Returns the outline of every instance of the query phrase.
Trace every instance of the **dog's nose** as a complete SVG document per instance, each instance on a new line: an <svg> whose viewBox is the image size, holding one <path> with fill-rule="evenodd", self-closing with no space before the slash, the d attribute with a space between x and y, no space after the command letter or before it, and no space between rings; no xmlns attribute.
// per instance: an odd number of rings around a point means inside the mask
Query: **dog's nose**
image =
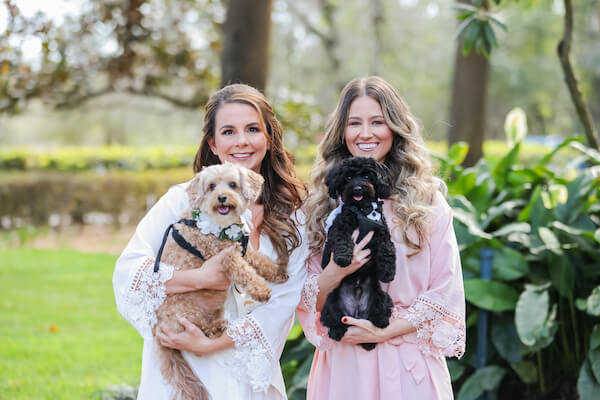
<svg viewBox="0 0 600 400"><path fill-rule="evenodd" d="M353 195L361 195L363 192L363 190L361 186L355 186L353 189Z"/></svg>
<svg viewBox="0 0 600 400"><path fill-rule="evenodd" d="M225 195L219 195L217 198L219 202L224 203L226 202L227 198L227 196Z"/></svg>

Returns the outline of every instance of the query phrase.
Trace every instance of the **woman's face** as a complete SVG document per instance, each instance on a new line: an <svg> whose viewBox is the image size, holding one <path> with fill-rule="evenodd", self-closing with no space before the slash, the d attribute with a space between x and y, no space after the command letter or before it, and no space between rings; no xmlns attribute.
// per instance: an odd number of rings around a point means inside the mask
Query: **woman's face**
<svg viewBox="0 0 600 400"><path fill-rule="evenodd" d="M370 157L380 162L384 161L387 154L391 150L393 139L393 133L385 121L380 104L374 98L367 96L363 96L355 99L350 105L348 119L345 129L345 140L347 148L352 155L356 157Z"/></svg>
<svg viewBox="0 0 600 400"><path fill-rule="evenodd" d="M260 174L261 164L269 147L267 138L261 123L259 115L251 105L236 103L222 104L217 111L215 118L215 132L214 137L208 137L208 143L212 151L220 160L223 163L227 161L239 164Z"/></svg>

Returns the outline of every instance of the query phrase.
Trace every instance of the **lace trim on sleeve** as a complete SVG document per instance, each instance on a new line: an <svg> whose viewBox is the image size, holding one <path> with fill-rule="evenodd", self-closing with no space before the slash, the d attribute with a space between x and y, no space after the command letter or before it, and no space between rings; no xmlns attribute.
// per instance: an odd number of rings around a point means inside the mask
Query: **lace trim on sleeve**
<svg viewBox="0 0 600 400"><path fill-rule="evenodd" d="M322 351L326 351L331 346L332 342L327 333L327 329L318 324L317 323L318 317L316 309L317 297L319 292L319 288L317 280L318 275L309 275L304 284L301 295L301 306L308 314L308 318L306 326L303 327L305 335L312 339L313 344Z"/></svg>
<svg viewBox="0 0 600 400"><path fill-rule="evenodd" d="M141 332L143 337L150 337L152 328L156 324L157 320L155 311L163 302L166 296L166 291L165 282L171 279L175 268L161 262L159 272L154 273L153 269L155 260L151 258L145 258L141 265L136 271L128 290L125 307L124 314L136 329Z"/></svg>
<svg viewBox="0 0 600 400"><path fill-rule="evenodd" d="M412 306L401 315L400 311L394 309L392 316L402 317L409 321L417 330L417 335L419 348L424 354L436 357L455 357L460 358L464 354L465 348L465 327L462 319L442 306L422 297L418 297L415 301Z"/></svg>
<svg viewBox="0 0 600 400"><path fill-rule="evenodd" d="M249 382L254 392L266 392L271 383L274 366L274 353L268 341L264 335L258 323L252 316L247 315L229 323L226 333L231 337L234 342L235 346L234 356L227 363L230 370L237 379L245 382Z"/></svg>

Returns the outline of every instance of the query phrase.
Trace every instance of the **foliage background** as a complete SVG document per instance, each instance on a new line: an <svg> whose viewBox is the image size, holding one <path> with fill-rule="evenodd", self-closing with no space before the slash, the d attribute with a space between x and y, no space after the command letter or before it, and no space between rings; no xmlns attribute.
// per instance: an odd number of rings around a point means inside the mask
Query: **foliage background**
<svg viewBox="0 0 600 400"><path fill-rule="evenodd" d="M600 391L599 264L598 154L568 141L555 155L549 151L566 137L581 136L581 127L573 111L555 53L561 36L564 11L563 0L493 1L494 11L510 29L497 32L499 45L490 58L485 157L472 169L459 166L466 150L462 144L449 149L444 140L448 131L457 19L450 0L305 0L273 0L271 41L266 92L286 130L285 143L295 155L299 177L307 179L325 121L344 83L356 76L380 74L392 83L411 105L449 186L463 263L468 304L469 350L462 360L449 363L458 400L473 399L486 390L490 398L587 399ZM203 119L202 104L219 85L225 11L232 0L59 0L38 13L34 1L4 0L0 5L0 278L0 290L7 295L0 305L0 332L8 345L0 347L0 391L9 398L131 398L132 387L109 389L112 385L135 385L139 376L140 340L115 311L109 282L113 261L142 214L170 185L187 179ZM596 123L600 120L600 0L578 0L575 5L575 37L573 58L583 92ZM290 399L303 399L313 349L295 325L281 361ZM474 339L481 308L490 311L490 332L486 368L476 368ZM521 132L515 148L504 143L505 115L517 105L526 112L529 135ZM483 246L495 248L495 275L490 283L478 281L478 252ZM109 255L72 252L100 242L101 235L114 236L119 245ZM135 29L124 30L128 6L143 3ZM103 233L86 234L85 224L103 227ZM7 18L13 5L22 11L14 21ZM35 247L52 247L51 251L37 251Z"/></svg>

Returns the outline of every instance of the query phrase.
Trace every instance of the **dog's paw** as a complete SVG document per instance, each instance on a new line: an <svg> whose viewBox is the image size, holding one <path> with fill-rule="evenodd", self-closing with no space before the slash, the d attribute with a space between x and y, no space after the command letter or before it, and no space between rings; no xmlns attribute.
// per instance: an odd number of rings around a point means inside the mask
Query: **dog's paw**
<svg viewBox="0 0 600 400"><path fill-rule="evenodd" d="M341 267L345 267L349 265L352 261L352 254L345 254L343 253L339 254L335 254L334 252L334 262Z"/></svg>
<svg viewBox="0 0 600 400"><path fill-rule="evenodd" d="M257 301L262 303L266 302L270 299L271 295L271 289L267 287L267 288L259 290L248 291L248 295L253 299Z"/></svg>
<svg viewBox="0 0 600 400"><path fill-rule="evenodd" d="M365 349L365 350L369 351L373 350L376 346L376 343L362 343L359 345Z"/></svg>
<svg viewBox="0 0 600 400"><path fill-rule="evenodd" d="M342 339L345 334L347 330L347 326L336 326L338 327L333 327L329 328L328 332L328 336L332 339L338 341Z"/></svg>
<svg viewBox="0 0 600 400"><path fill-rule="evenodd" d="M381 273L380 274L379 280L384 283L388 283L394 280L395 274L395 269L388 268Z"/></svg>
<svg viewBox="0 0 600 400"><path fill-rule="evenodd" d="M272 282L275 283L282 283L286 282L289 278L287 271L281 271L277 273L277 275L273 278Z"/></svg>

